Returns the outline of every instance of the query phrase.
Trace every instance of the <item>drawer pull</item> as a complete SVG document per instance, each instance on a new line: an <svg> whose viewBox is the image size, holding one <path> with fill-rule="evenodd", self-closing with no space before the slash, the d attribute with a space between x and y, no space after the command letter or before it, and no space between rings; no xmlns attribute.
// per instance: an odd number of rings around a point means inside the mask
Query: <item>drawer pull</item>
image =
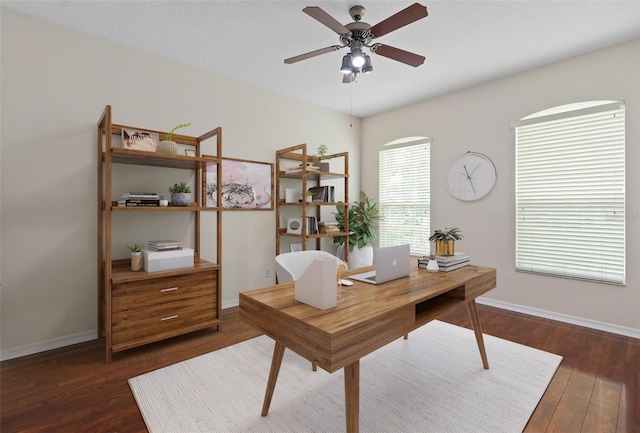
<svg viewBox="0 0 640 433"><path fill-rule="evenodd" d="M162 321L170 320L173 319L178 318L178 315L172 315L174 316L170 316L159 319Z"/></svg>
<svg viewBox="0 0 640 433"><path fill-rule="evenodd" d="M168 292L176 290L178 290L178 287L171 287L173 288L162 289L159 291L164 292Z"/></svg>

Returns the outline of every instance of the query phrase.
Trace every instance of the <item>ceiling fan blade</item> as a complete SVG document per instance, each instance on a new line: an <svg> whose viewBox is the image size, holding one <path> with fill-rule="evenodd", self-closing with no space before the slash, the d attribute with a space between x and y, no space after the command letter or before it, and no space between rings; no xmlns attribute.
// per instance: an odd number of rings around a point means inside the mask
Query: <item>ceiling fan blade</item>
<svg viewBox="0 0 640 433"><path fill-rule="evenodd" d="M406 64L415 67L417 67L423 64L425 60L425 57L406 51L391 46L380 44L376 44L371 47L371 51L377 54Z"/></svg>
<svg viewBox="0 0 640 433"><path fill-rule="evenodd" d="M315 6L307 6L302 11L326 26L338 34L342 35L346 35L351 33L349 29L348 29L325 11L319 7Z"/></svg>
<svg viewBox="0 0 640 433"><path fill-rule="evenodd" d="M316 50L286 59L284 61L285 64L290 64L310 58L323 54L330 52L336 51L343 47L338 45L335 45Z"/></svg>
<svg viewBox="0 0 640 433"><path fill-rule="evenodd" d="M426 7L415 2L414 4L378 23L370 28L370 31L374 38L380 37L420 19L425 18L428 14Z"/></svg>

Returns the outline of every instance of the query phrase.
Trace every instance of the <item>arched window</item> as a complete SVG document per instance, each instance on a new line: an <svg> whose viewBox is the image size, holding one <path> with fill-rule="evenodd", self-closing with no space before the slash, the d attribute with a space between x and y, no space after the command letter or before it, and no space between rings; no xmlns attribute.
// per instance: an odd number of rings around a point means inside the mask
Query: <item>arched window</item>
<svg viewBox="0 0 640 433"><path fill-rule="evenodd" d="M410 243L412 255L428 255L430 250L430 243L428 239L430 235L430 139L425 137L409 137L396 140L381 146L379 150L379 204L380 214L383 218L379 224L379 245L382 247Z"/></svg>
<svg viewBox="0 0 640 433"><path fill-rule="evenodd" d="M625 107L622 101L592 101L557 107L528 116L514 123L516 139L516 270L569 278L581 279L614 284L624 284L625 278Z"/></svg>

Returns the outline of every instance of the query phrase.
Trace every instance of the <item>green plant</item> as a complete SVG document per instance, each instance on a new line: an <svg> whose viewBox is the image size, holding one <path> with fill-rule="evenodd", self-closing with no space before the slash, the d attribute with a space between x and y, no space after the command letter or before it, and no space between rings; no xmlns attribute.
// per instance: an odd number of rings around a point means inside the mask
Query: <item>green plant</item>
<svg viewBox="0 0 640 433"><path fill-rule="evenodd" d="M185 182L180 182L182 183L177 183L170 187L169 190L172 194L175 193L191 193L191 189L190 188Z"/></svg>
<svg viewBox="0 0 640 433"><path fill-rule="evenodd" d="M306 194L308 196L313 196L313 192L311 191L307 191Z"/></svg>
<svg viewBox="0 0 640 433"><path fill-rule="evenodd" d="M349 240L349 251L351 252L356 245L361 248L377 239L375 228L375 222L382 218L378 213L377 203L371 201L364 192L360 192L360 200L355 202L348 210ZM336 205L337 211L338 212L334 213L341 232L345 232L345 209L344 205ZM344 236L333 237L333 242L343 246L345 240Z"/></svg>
<svg viewBox="0 0 640 433"><path fill-rule="evenodd" d="M320 145L317 149L317 155L318 161L322 161L326 159L328 159L328 150L327 146L323 144L324 145Z"/></svg>
<svg viewBox="0 0 640 433"><path fill-rule="evenodd" d="M431 242L440 241L447 242L453 239L453 241L462 239L463 235L460 232L460 228L453 228L449 229L445 228L444 230L435 230L429 239Z"/></svg>
<svg viewBox="0 0 640 433"><path fill-rule="evenodd" d="M132 253L141 252L141 246L138 244L136 243L132 246L126 245L127 247Z"/></svg>
<svg viewBox="0 0 640 433"><path fill-rule="evenodd" d="M177 130L182 128L187 127L191 125L191 123L182 123L184 124L180 124L173 128L169 133L165 134L164 139L166 141L171 141L173 136L173 133Z"/></svg>

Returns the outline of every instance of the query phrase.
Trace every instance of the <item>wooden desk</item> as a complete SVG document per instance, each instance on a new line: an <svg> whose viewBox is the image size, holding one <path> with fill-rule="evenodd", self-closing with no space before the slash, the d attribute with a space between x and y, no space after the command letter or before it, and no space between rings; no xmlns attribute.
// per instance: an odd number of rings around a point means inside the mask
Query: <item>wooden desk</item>
<svg viewBox="0 0 640 433"><path fill-rule="evenodd" d="M267 415L283 357L285 346L331 373L344 367L346 420L347 433L359 432L359 359L422 326L445 312L466 303L484 368L489 368L476 307L475 298L496 287L496 270L492 268L469 266L450 272L430 273L423 269L418 269L414 261L410 276L379 285L355 282L353 286L339 288L337 307L325 310L320 310L294 300L294 283L288 283L240 293L239 315L244 321L274 339L276 343L262 413L262 417ZM350 273L363 271L359 269Z"/></svg>

